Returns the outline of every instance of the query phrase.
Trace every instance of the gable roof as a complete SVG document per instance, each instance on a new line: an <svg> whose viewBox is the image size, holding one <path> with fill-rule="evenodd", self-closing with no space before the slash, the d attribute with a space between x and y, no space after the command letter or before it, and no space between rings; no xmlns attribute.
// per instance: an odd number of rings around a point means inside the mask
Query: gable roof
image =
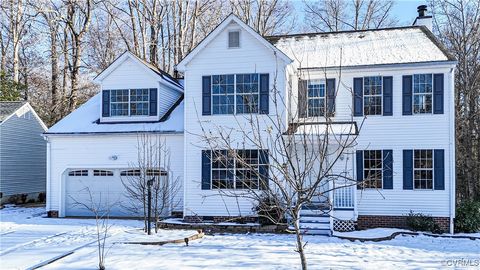
<svg viewBox="0 0 480 270"><path fill-rule="evenodd" d="M270 42L287 54L290 58L295 59L300 68L317 68L366 66L388 64L400 64L430 62L446 62L455 60L427 28L423 26L410 26L406 27L350 31L298 34L266 37Z"/></svg>
<svg viewBox="0 0 480 270"><path fill-rule="evenodd" d="M48 128L42 120L37 114L31 105L26 101L0 101L0 125L13 116L18 112L20 113L24 113L29 110L44 130L47 130Z"/></svg>
<svg viewBox="0 0 480 270"><path fill-rule="evenodd" d="M14 113L28 102L24 101L0 101L0 122L2 122L8 118L8 117Z"/></svg>
<svg viewBox="0 0 480 270"><path fill-rule="evenodd" d="M99 83L112 72L121 64L127 59L131 59L145 67L146 71L151 73L154 77L158 77L159 80L170 85L175 89L183 93L183 87L178 80L174 78L166 72L154 66L127 50L115 59L110 65L97 75L93 80Z"/></svg>
<svg viewBox="0 0 480 270"><path fill-rule="evenodd" d="M74 111L65 117L49 129L44 135L93 134L128 133L148 132L161 133L183 133L183 116L184 106L182 101L182 97L174 104L170 110L160 121L148 122L125 122L99 123L99 118L101 106L101 93L98 93Z"/></svg>
<svg viewBox="0 0 480 270"><path fill-rule="evenodd" d="M232 13L231 13L212 31L191 51L176 65L177 70L184 71L188 63L201 51L216 37L231 23L234 22L238 24L243 29L254 37L262 44L268 48L273 50L284 62L291 63L293 60L283 52L274 46L252 28Z"/></svg>

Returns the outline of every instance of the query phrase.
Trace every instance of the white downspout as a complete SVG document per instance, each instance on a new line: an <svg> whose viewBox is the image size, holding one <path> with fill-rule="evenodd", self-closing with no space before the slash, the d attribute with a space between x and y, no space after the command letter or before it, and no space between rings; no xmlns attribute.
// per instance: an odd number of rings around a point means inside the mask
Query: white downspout
<svg viewBox="0 0 480 270"><path fill-rule="evenodd" d="M449 106L450 112L449 120L450 124L449 142L450 146L450 193L450 234L454 233L455 202L456 189L455 191L456 185L456 174L455 145L455 109L456 111L455 104L455 84L454 82L455 68L451 68L450 73L451 73L450 80L451 90Z"/></svg>
<svg viewBox="0 0 480 270"><path fill-rule="evenodd" d="M46 170L47 168L46 175L46 197L45 195L46 201L46 210L47 212L51 210L50 207L51 197L50 199L51 191L51 143L48 137L44 136L44 141L45 139L47 144L46 155L46 159L47 163Z"/></svg>

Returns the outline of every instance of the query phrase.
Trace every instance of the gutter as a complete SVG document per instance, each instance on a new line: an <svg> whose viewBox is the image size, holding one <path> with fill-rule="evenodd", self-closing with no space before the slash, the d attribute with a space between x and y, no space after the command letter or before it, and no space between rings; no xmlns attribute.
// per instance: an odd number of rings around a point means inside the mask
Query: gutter
<svg viewBox="0 0 480 270"><path fill-rule="evenodd" d="M63 133L59 132L51 132L53 133L47 132L42 134L42 136L46 137L61 136L78 136L85 135L83 136L94 135L108 135L117 134L121 135L122 134L126 135L133 134L149 133L156 134L160 134L171 135L182 134L185 132L181 131L177 131L171 130L173 131L129 131L107 132L67 132Z"/></svg>

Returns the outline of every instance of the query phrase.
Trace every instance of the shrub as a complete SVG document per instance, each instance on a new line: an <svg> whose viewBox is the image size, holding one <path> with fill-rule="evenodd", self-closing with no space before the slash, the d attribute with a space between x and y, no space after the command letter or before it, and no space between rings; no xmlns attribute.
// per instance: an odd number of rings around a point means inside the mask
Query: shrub
<svg viewBox="0 0 480 270"><path fill-rule="evenodd" d="M262 197L257 206L254 207L255 212L259 215L259 222L261 226L268 225L275 225L281 223L285 221L285 214L279 203L278 199L271 196L266 196Z"/></svg>
<svg viewBox="0 0 480 270"><path fill-rule="evenodd" d="M38 202L45 202L46 198L46 194L45 192L41 192L39 193L37 198Z"/></svg>
<svg viewBox="0 0 480 270"><path fill-rule="evenodd" d="M455 232L464 232L469 233L476 232L480 231L480 201L467 200L467 201L460 202L457 206L456 211L456 216L454 224Z"/></svg>
<svg viewBox="0 0 480 270"><path fill-rule="evenodd" d="M407 227L412 230L415 231L428 231L434 233L442 233L442 231L440 227L434 220L432 216L423 214L421 213L415 213L411 210L406 219Z"/></svg>

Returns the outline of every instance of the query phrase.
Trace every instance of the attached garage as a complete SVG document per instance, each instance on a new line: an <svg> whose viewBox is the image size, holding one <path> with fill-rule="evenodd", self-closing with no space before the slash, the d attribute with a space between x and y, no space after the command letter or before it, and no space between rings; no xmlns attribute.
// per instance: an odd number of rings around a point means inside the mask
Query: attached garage
<svg viewBox="0 0 480 270"><path fill-rule="evenodd" d="M140 176L140 170L101 169L71 169L66 171L65 184L65 216L94 216L92 209L97 209L101 211L109 211L110 217L137 217L142 216L142 206L137 200L133 199L124 184L129 184L135 177ZM162 171L156 170L149 170L156 174L157 179L165 180L166 175ZM167 208L164 214L169 212Z"/></svg>

